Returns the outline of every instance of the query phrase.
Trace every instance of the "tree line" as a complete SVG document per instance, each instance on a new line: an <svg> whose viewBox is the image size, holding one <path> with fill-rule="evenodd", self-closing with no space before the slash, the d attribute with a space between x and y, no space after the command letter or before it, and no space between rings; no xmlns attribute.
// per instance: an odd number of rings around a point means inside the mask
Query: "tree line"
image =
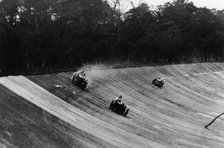
<svg viewBox="0 0 224 148"><path fill-rule="evenodd" d="M156 9L151 9L147 4L142 3L123 13L119 6L119 0L114 0L112 4L105 0L0 0L0 67L2 75L14 74L20 72L25 72L52 66L65 67L78 66L84 63L95 61L119 60L123 61L128 60L143 63L153 63L164 64L186 62L224 61L224 10L220 10L197 7L191 2L187 0L175 0L156 7Z"/></svg>

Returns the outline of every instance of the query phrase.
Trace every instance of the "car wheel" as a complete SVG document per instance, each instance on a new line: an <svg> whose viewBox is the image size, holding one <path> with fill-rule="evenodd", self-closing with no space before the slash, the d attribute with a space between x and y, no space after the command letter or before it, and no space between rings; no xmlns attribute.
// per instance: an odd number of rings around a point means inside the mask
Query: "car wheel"
<svg viewBox="0 0 224 148"><path fill-rule="evenodd" d="M129 109L127 109L124 114L124 117L126 117L129 111Z"/></svg>
<svg viewBox="0 0 224 148"><path fill-rule="evenodd" d="M115 101L112 101L109 108L111 109L109 110L112 110L114 102Z"/></svg>

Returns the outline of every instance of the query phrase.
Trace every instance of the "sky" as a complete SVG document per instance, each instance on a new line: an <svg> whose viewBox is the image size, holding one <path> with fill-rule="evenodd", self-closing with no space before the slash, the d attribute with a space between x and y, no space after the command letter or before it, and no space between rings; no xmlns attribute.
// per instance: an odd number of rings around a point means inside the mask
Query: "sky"
<svg viewBox="0 0 224 148"><path fill-rule="evenodd" d="M138 6L139 3L144 2L148 4L152 9L154 5L154 8L156 8L156 6L165 4L167 2L171 2L174 0L120 0L121 2L121 4L124 10L128 10L128 9L132 8L131 2L133 2L134 6ZM206 7L210 9L215 8L219 10L220 10L224 9L224 0L189 0L189 2L193 2L195 6L200 7ZM0 0L1 3L2 0ZM110 1L112 0L108 0Z"/></svg>
<svg viewBox="0 0 224 148"><path fill-rule="evenodd" d="M152 6L156 7L156 6L165 4L167 2L171 2L174 0L121 0L121 2L123 9L128 9L132 8L131 5L131 1L133 2L134 6L138 6L139 3L143 2L147 3L150 7L150 8L154 8ZM210 9L215 8L219 10L220 10L224 9L224 0L189 0L189 2L193 2L196 7L206 7Z"/></svg>

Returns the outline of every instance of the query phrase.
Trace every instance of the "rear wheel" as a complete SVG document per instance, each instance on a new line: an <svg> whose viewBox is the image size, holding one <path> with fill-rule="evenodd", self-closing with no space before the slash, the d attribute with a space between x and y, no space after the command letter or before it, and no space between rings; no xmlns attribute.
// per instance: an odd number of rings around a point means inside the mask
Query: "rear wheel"
<svg viewBox="0 0 224 148"><path fill-rule="evenodd" d="M84 82L82 85L83 89L85 89L87 87L87 83Z"/></svg>
<svg viewBox="0 0 224 148"><path fill-rule="evenodd" d="M81 88L83 91L86 87L85 86L81 86Z"/></svg>
<svg viewBox="0 0 224 148"><path fill-rule="evenodd" d="M126 117L129 111L129 109L126 109L125 113L124 111L124 117Z"/></svg>
<svg viewBox="0 0 224 148"><path fill-rule="evenodd" d="M162 81L159 85L160 88L162 88L164 83Z"/></svg>
<svg viewBox="0 0 224 148"><path fill-rule="evenodd" d="M126 108L125 104L124 106L123 104L123 114L125 114Z"/></svg>

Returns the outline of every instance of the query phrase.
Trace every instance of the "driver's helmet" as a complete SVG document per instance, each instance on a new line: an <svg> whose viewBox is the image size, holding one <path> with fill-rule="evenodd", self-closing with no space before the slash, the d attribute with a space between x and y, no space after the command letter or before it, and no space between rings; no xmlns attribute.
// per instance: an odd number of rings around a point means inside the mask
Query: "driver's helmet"
<svg viewBox="0 0 224 148"><path fill-rule="evenodd" d="M79 72L79 76L82 78L85 78L85 74L84 71L80 71L82 72Z"/></svg>
<svg viewBox="0 0 224 148"><path fill-rule="evenodd" d="M162 81L161 77L158 77L157 79L158 81Z"/></svg>
<svg viewBox="0 0 224 148"><path fill-rule="evenodd" d="M121 104L122 102L122 96L120 95L117 100L117 102Z"/></svg>

